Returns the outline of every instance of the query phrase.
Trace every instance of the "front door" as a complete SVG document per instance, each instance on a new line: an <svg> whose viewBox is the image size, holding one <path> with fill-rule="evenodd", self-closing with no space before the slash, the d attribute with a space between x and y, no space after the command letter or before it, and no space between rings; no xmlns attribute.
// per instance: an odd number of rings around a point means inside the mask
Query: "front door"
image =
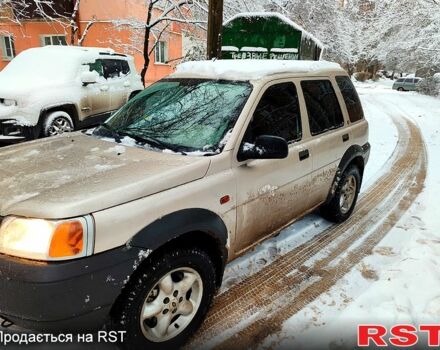
<svg viewBox="0 0 440 350"><path fill-rule="evenodd" d="M111 108L110 95L110 87L108 81L105 76L103 62L104 61L100 59L98 59L93 63L88 64L89 70L97 72L99 76L96 83L85 86L82 87L83 91L82 93L83 97L81 105L82 119L92 116L100 115L109 112Z"/></svg>
<svg viewBox="0 0 440 350"><path fill-rule="evenodd" d="M283 137L289 144L289 153L288 158L279 160L255 160L244 162L235 169L237 182L237 229L235 253L239 253L256 244L267 236L277 231L296 217L308 209L308 199L307 194L310 183L310 174L312 170L312 160L307 151L307 141L303 140L301 115L296 85L291 81L274 84L268 87L262 96L254 112L243 139L241 148L247 144L253 144L257 136L266 135Z"/></svg>

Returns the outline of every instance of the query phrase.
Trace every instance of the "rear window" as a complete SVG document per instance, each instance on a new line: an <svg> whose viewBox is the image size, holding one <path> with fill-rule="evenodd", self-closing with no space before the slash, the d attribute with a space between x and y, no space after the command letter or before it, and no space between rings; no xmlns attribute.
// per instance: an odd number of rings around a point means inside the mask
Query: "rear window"
<svg viewBox="0 0 440 350"><path fill-rule="evenodd" d="M405 79L398 79L397 82L400 83L404 82Z"/></svg>
<svg viewBox="0 0 440 350"><path fill-rule="evenodd" d="M344 126L344 121L343 116L336 94L330 81L328 80L312 80L308 81L302 81L301 84L305 99L308 113L311 135L317 135L323 133L329 130L338 128Z"/></svg>
<svg viewBox="0 0 440 350"><path fill-rule="evenodd" d="M336 80L345 102L349 116L349 118L352 123L363 119L364 118L364 114L358 94L354 86L349 77L343 76L337 76Z"/></svg>

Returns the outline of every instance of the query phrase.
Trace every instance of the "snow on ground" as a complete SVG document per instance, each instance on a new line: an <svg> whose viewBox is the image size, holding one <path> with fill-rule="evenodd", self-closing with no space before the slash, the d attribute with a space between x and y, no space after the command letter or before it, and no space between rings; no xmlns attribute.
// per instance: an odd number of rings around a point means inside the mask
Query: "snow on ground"
<svg viewBox="0 0 440 350"><path fill-rule="evenodd" d="M281 331L265 340L262 347L314 349L353 348L356 344L356 332L358 323L378 323L388 325L403 323L418 325L422 323L437 322L440 316L440 217L438 213L438 195L440 188L440 100L415 93L400 93L391 90L389 81L381 81L377 83L357 84L370 126L370 140L373 148L366 175L366 183L367 187L379 176L397 140L397 133L390 121L392 117L406 117L411 119L420 127L427 147L428 157L428 171L424 190L409 210L374 250L374 254L366 258L332 288L287 321ZM321 219L311 216L301 222L299 227L290 227L284 235L298 232L300 237L310 234L303 229L308 223L313 222L315 226L325 225ZM311 234L318 234L312 230Z"/></svg>

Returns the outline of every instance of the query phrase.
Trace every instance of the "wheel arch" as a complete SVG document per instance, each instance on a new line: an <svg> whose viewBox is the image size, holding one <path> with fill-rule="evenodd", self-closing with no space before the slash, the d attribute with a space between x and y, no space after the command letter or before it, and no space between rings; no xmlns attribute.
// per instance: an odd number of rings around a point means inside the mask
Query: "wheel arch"
<svg viewBox="0 0 440 350"><path fill-rule="evenodd" d="M224 270L228 257L227 240L228 242L228 232L226 226L221 218L215 213L205 209L185 209L167 215L153 222L138 232L129 242L129 246L150 250L152 251L148 259L141 264L139 269L150 260L160 255L165 251L180 247L197 247L205 251L212 258L216 272L216 280L218 288L221 284Z"/></svg>
<svg viewBox="0 0 440 350"><path fill-rule="evenodd" d="M335 193L337 187L341 176L349 166L354 165L358 167L360 174L361 178L361 182L359 188L362 184L363 177L365 166L365 161L364 156L365 152L364 148L358 145L352 145L345 153L341 160L339 164L329 193L325 203L329 203L333 197Z"/></svg>
<svg viewBox="0 0 440 350"><path fill-rule="evenodd" d="M49 106L42 109L40 113L39 122L40 128L42 128L43 127L44 119L47 115L53 112L60 111L66 112L66 113L70 115L74 123L75 130L79 125L80 124L78 112L76 105L73 103L64 103L66 104L62 104L53 106Z"/></svg>

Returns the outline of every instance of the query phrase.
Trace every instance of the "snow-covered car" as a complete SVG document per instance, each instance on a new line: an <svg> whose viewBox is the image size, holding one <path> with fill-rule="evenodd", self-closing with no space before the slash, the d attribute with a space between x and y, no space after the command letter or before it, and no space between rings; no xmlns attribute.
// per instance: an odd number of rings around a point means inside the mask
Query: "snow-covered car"
<svg viewBox="0 0 440 350"><path fill-rule="evenodd" d="M0 316L22 327L39 330L85 331L98 328L106 323L108 329L128 333L122 345L129 349L154 348L178 348L203 322L217 288L221 285L225 264L243 254L291 223L319 207L324 217L335 222L345 221L353 212L370 152L367 123L356 91L346 72L337 64L325 62L291 61L225 61L184 63L172 75L154 84L136 96L102 125L94 129L26 143L0 150L1 175L0 190Z"/></svg>
<svg viewBox="0 0 440 350"><path fill-rule="evenodd" d="M144 89L132 57L116 53L109 49L54 46L26 50L18 55L0 74L0 142L11 142L57 135L96 124L108 118L112 112L120 108L132 97Z"/></svg>

